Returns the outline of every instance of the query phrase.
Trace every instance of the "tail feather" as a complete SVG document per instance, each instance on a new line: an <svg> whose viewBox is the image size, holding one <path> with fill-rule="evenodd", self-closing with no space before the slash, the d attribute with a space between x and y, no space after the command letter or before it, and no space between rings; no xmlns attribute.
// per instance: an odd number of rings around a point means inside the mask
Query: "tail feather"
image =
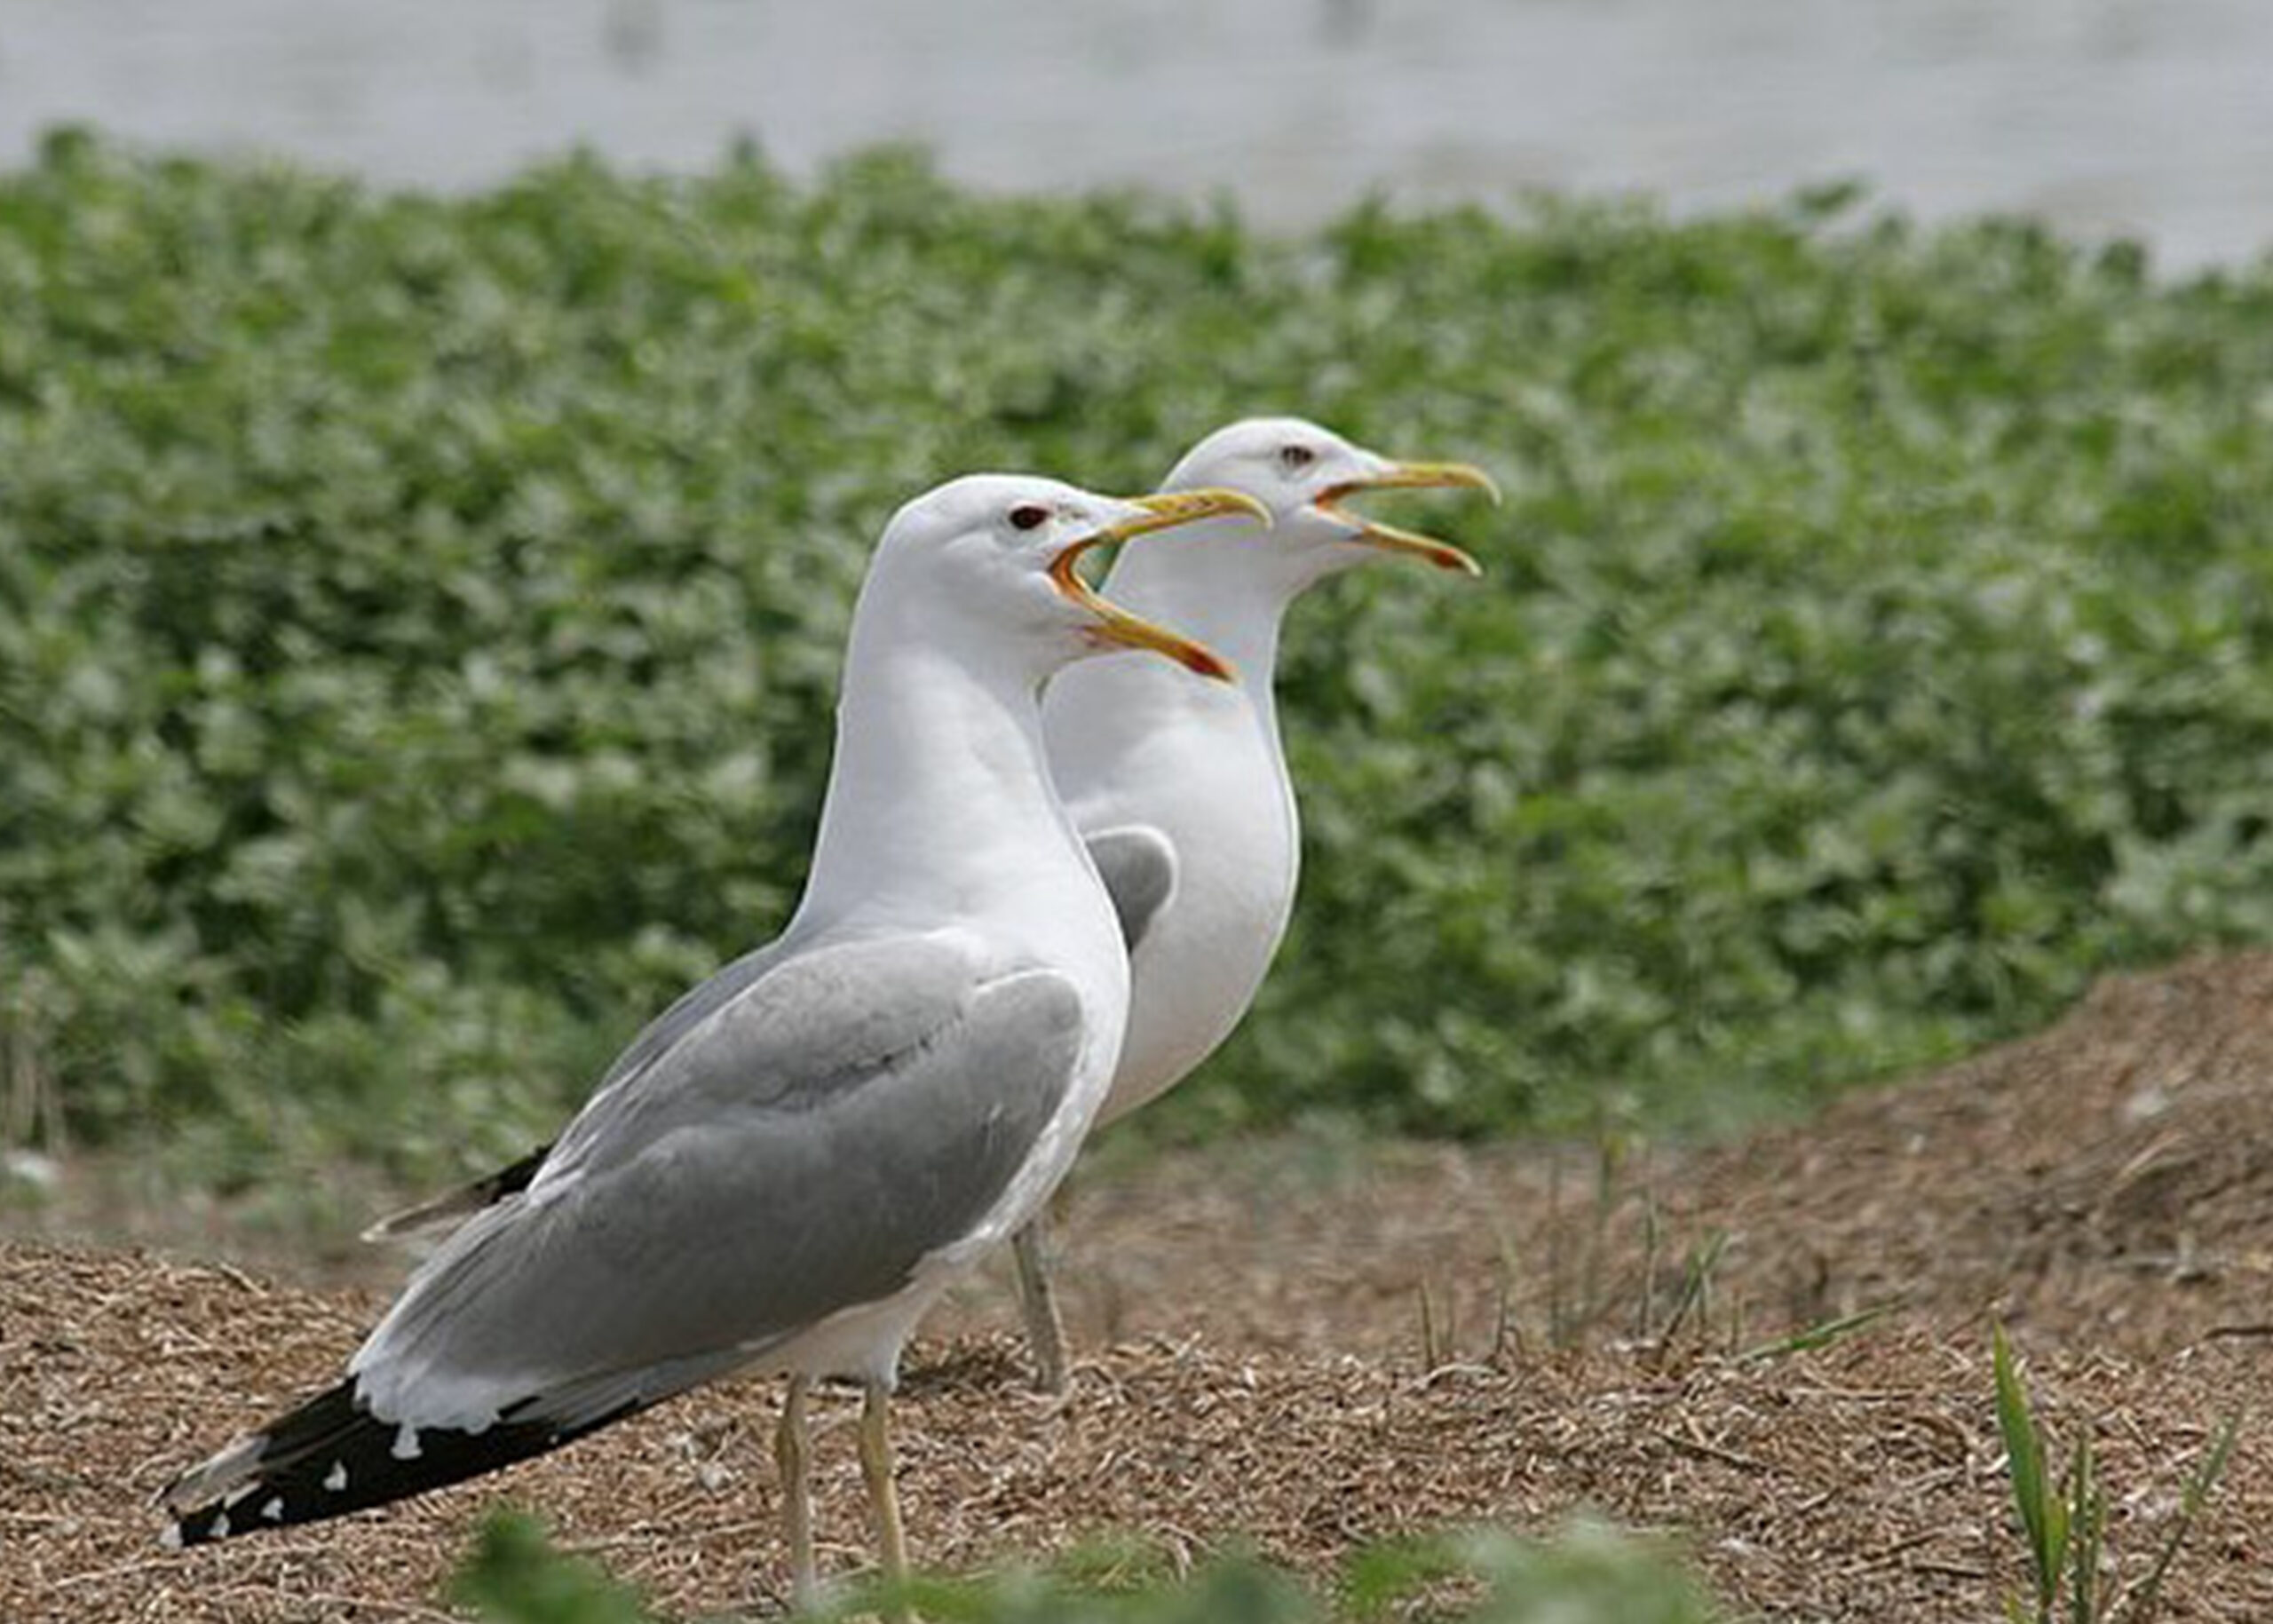
<svg viewBox="0 0 2273 1624"><path fill-rule="evenodd" d="M320 1520L423 1493L551 1450L645 1407L636 1400L581 1422L512 1419L512 1412L478 1432L437 1427L415 1428L379 1420L360 1406L352 1376L174 1481L160 1497L178 1515L165 1538L169 1545L193 1545L274 1527Z"/></svg>
<svg viewBox="0 0 2273 1624"><path fill-rule="evenodd" d="M552 1147L548 1143L507 1167L420 1204L382 1217L362 1231L360 1238L367 1242L401 1239L461 1220L527 1188L539 1172Z"/></svg>

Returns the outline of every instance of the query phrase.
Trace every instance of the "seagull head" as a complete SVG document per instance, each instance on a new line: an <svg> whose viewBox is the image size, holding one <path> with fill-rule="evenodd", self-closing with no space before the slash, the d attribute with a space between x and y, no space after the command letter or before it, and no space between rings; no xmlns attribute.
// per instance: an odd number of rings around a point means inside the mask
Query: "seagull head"
<svg viewBox="0 0 2273 1624"><path fill-rule="evenodd" d="M1088 655L1133 649L1156 652L1203 676L1229 680L1231 667L1206 646L1103 598L1082 579L1076 566L1091 551L1207 519L1231 519L1268 526L1271 515L1263 503L1237 490L1202 487L1130 498L1105 496L1052 479L1024 475L979 474L956 479L903 505L888 526L871 570L871 588L883 577L922 582L915 597L928 635L966 641L972 649L1029 662L1039 676Z"/></svg>
<svg viewBox="0 0 2273 1624"><path fill-rule="evenodd" d="M1163 486L1167 491L1224 487L1253 496L1271 512L1274 529L1258 551L1295 566L1296 589L1325 574L1384 554L1417 558L1444 569L1475 576L1481 569L1467 552L1450 543L1352 512L1343 503L1374 491L1422 488L1478 489L1498 502L1498 487L1482 469L1462 463L1400 461L1374 453L1314 423L1294 417L1257 417L1234 423L1205 437L1176 464Z"/></svg>

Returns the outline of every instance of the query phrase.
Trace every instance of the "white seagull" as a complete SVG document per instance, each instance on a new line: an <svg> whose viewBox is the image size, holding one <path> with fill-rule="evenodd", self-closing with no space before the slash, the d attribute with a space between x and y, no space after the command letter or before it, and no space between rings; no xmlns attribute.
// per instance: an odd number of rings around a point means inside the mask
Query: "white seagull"
<svg viewBox="0 0 2273 1624"><path fill-rule="evenodd" d="M1114 657L1065 671L1044 698L1044 722L1051 772L1113 897L1131 955L1131 1003L1127 1034L1098 1127L1154 1099L1193 1072L1232 1032L1251 1004L1287 925L1296 889L1300 844L1296 798L1282 748L1272 686L1280 623L1294 600L1321 580L1374 558L1406 557L1472 576L1480 569L1460 548L1348 511L1344 501L1372 490L1440 487L1499 493L1485 472L1462 463L1393 461L1299 417L1239 421L1204 438L1168 473L1163 490L1231 487L1260 500L1274 519L1267 536L1243 538L1221 521L1197 524L1119 556L1102 590L1117 603L1192 634L1227 656L1239 674L1232 685L1161 680L1154 663ZM1040 1383L1056 1392L1065 1385L1065 1341L1046 1267L1044 1219L1039 1208L1015 1241L1022 1296Z"/></svg>
<svg viewBox="0 0 2273 1624"><path fill-rule="evenodd" d="M1268 517L1249 496L1207 489L1122 503L1039 478L973 475L904 506L888 527L863 584L846 653L834 761L807 888L785 934L688 993L637 1038L527 1182L462 1224L421 1268L332 1388L176 1478L162 1493L171 1542L197 1543L380 1505L543 1453L725 1372L754 1366L791 1377L777 1436L792 1573L801 1600L814 1595L804 1400L815 1378L849 1376L866 1386L860 1451L888 1579L906 1571L886 1423L902 1343L943 1288L1028 1219L1066 1170L1109 1085L1128 1011L1127 959L1115 913L1045 771L1039 692L1061 666L1110 649L1154 650L1203 675L1229 675L1208 650L1097 598L1074 573L1077 558L1096 545L1233 513Z"/></svg>
<svg viewBox="0 0 2273 1624"><path fill-rule="evenodd" d="M1472 576L1480 570L1460 548L1349 511L1343 503L1369 491L1440 487L1499 492L1485 471L1462 463L1393 461L1299 417L1263 417L1234 423L1201 440L1169 472L1165 491L1224 487L1257 499L1274 519L1267 536L1222 519L1192 525L1120 554L1104 589L1112 598L1223 650L1239 671L1234 685L1195 684L1155 661L1121 656L1083 663L1052 680L1043 706L1050 770L1113 898L1131 956L1132 998L1126 1038L1099 1125L1154 1099L1197 1068L1235 1028L1252 1002L1286 929L1298 883L1299 828L1295 796L1281 744L1272 686L1279 633L1287 608L1310 586L1366 559L1401 556ZM1065 1387L1065 1340L1047 1266L1044 1221L1039 1209L1015 1240L1020 1287L1039 1384L1053 1393ZM463 1217L528 1184L552 1153L548 1145L504 1169L373 1225L367 1239L395 1238Z"/></svg>

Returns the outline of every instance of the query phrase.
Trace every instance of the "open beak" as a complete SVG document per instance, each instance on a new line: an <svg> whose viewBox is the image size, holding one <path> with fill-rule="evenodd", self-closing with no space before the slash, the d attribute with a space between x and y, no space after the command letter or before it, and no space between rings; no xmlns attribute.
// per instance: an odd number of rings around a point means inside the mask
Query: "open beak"
<svg viewBox="0 0 2273 1624"><path fill-rule="evenodd" d="M1438 567L1479 576L1481 567L1466 551L1447 543L1343 511L1338 504L1350 496L1382 489L1430 488L1461 488L1484 491L1496 506L1501 498L1497 486L1483 470L1464 463L1386 463L1373 473L1331 487L1312 500L1311 506L1355 528L1358 542L1390 551L1418 558Z"/></svg>
<svg viewBox="0 0 2273 1624"><path fill-rule="evenodd" d="M1050 564L1048 571L1060 592L1096 618L1095 636L1103 642L1160 653L1198 674L1220 680L1232 680L1234 673L1229 663L1203 646L1135 614L1097 595L1080 578L1075 567L1080 557L1095 548L1215 517L1234 515L1252 518L1266 527L1271 521L1269 510L1256 499L1229 488L1205 488L1126 499L1126 505L1141 511L1136 515L1073 541Z"/></svg>

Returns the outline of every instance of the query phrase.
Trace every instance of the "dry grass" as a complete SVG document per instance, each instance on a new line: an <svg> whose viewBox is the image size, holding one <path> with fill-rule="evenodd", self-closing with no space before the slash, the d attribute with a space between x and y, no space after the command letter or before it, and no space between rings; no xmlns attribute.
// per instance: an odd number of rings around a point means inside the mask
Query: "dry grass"
<svg viewBox="0 0 2273 1624"><path fill-rule="evenodd" d="M1992 1312L2016 1325L2041 1414L2057 1439L2092 1426L2119 1558L2144 1563L2215 1420L2238 1404L2273 1415L2266 1326L2273 1220L2273 957L2204 961L2108 986L2052 1032L1730 1151L1625 1168L1604 1213L1586 1164L1511 1151L1253 1149L1184 1159L1076 1191L1065 1228L1076 1333L1090 1352L1062 1406L1028 1395L999 1281L963 1293L915 1351L900 1427L907 1509L921 1559L954 1568L1049 1554L1087 1534L1124 1530L1184 1559L1240 1536L1311 1570L1380 1535L1476 1518L1541 1528L1581 1508L1679 1535L1728 1599L1775 1619L1982 1620L2023 1580L2008 1517L1985 1347ZM383 1300L368 1287L310 1292L220 1266L29 1240L0 1246L0 1619L425 1619L482 1510L503 1496L533 1506L672 1609L775 1611L782 1576L766 1447L774 1396L763 1382L723 1386L499 1478L377 1514L185 1555L159 1551L148 1496L173 1469L332 1373ZM2273 1618L2273 1452L2253 1425L2166 1590L2170 1619ZM841 1567L867 1552L847 1407L830 1405L820 1447L824 1553ZM1736 1350L1825 1314L1897 1295L1902 1316L1815 1352L1746 1359ZM1707 1300L1667 1335L1683 1248L1722 1233ZM1422 1286L1427 1285L1433 1357L1423 1357Z"/></svg>
<svg viewBox="0 0 2273 1624"><path fill-rule="evenodd" d="M1319 1143L1229 1149L1144 1168L1136 1177L1076 1186L1062 1225L1069 1311L1089 1337L1205 1330L1229 1345L1390 1355L1417 1344L1425 1286L1434 1319L1469 1354L1490 1346L1501 1320L1528 1344L1661 1331L1687 1255L1721 1238L1711 1277L1712 1340L1726 1346L1892 1302L1946 1326L2001 1318L2048 1342L2155 1357L2208 1338L2273 1343L2273 953L2198 958L2152 975L2110 978L2054 1028L1930 1075L1860 1093L1810 1121L1702 1153L1628 1153L1602 1213L1596 1151L1404 1145L1376 1151ZM963 1325L1010 1324L1000 1294L973 1294Z"/></svg>

